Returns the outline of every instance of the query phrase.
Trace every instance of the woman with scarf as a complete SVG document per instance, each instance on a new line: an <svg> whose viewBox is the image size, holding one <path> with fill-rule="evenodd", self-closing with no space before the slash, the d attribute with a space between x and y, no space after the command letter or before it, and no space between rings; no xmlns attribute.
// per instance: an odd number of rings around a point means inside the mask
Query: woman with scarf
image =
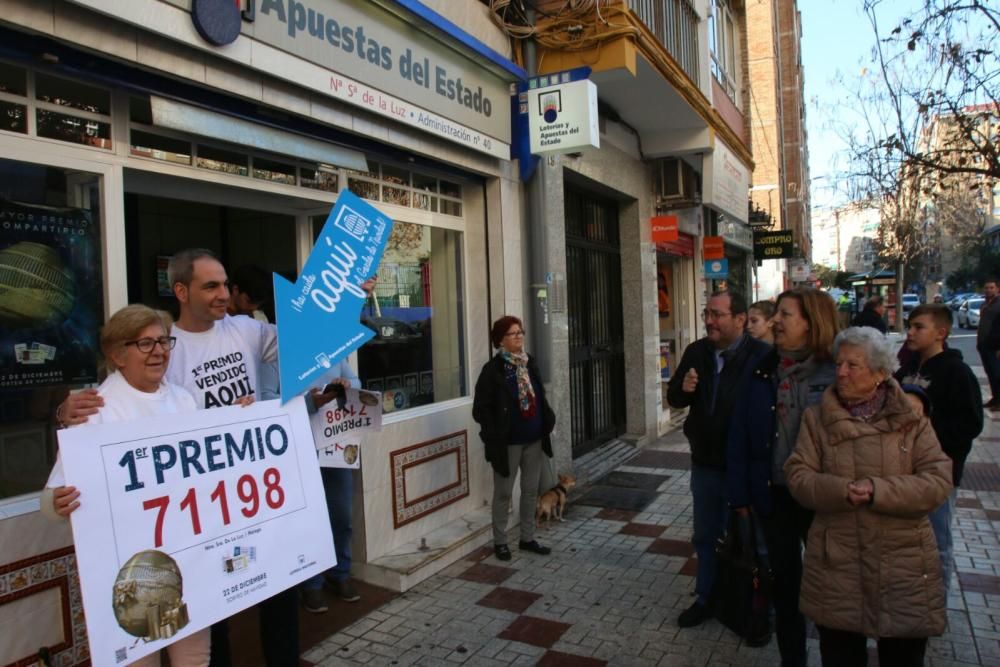
<svg viewBox="0 0 1000 667"><path fill-rule="evenodd" d="M945 597L936 541L928 516L951 492L952 461L944 454L929 420L916 412L891 374L894 363L890 341L870 327L852 327L840 333L835 340L836 384L825 392L819 405L807 409L794 452L784 467L792 496L816 513L807 543L800 609L817 624L823 665L867 665L867 637L877 639L879 664L906 667L923 665L928 637L941 634L945 627Z"/></svg>
<svg viewBox="0 0 1000 667"><path fill-rule="evenodd" d="M779 294L773 317L774 347L752 372L749 385L734 409L727 450L727 493L730 506L737 512L754 514L763 527L768 555L774 578L773 595L778 643L783 667L806 665L806 621L797 607L802 570L801 550L812 519L812 512L801 506L790 494L783 468L795 445L803 413L807 407L818 403L827 387L835 382L835 369L832 359L832 344L837 331L836 304L827 293L809 288L796 288Z"/></svg>
<svg viewBox="0 0 1000 667"><path fill-rule="evenodd" d="M525 332L521 320L513 316L503 316L491 326L490 338L493 347L498 349L497 354L483 366L475 387L473 417L481 428L480 435L485 445L485 457L494 469L494 486L492 508L492 519L495 556L501 560L511 560L511 552L507 544L507 517L517 471L521 471L520 526L520 550L548 555L552 549L540 545L534 538L536 501L544 455L552 457L550 435L555 425L555 415L545 398L545 391L533 358L524 351Z"/></svg>

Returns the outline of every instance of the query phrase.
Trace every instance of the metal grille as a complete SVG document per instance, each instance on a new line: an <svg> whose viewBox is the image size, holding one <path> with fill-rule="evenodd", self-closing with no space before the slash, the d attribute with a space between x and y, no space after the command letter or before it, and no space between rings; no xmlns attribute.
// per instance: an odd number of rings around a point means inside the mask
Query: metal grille
<svg viewBox="0 0 1000 667"><path fill-rule="evenodd" d="M573 453L578 456L624 432L625 422L624 386L624 358L620 254L619 250L617 208L613 203L603 202L572 190L566 190L567 269L570 363L571 425Z"/></svg>

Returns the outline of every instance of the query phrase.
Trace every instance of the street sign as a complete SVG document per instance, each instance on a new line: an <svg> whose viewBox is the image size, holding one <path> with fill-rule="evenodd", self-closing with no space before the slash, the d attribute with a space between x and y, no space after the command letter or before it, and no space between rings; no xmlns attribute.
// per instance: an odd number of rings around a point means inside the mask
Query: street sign
<svg viewBox="0 0 1000 667"><path fill-rule="evenodd" d="M677 215L665 215L663 216L656 216L651 219L651 233L653 242L676 242L679 238L679 221Z"/></svg>
<svg viewBox="0 0 1000 667"><path fill-rule="evenodd" d="M755 260L790 258L794 256L794 236L791 230L780 230L778 231L754 231L753 235L754 255Z"/></svg>
<svg viewBox="0 0 1000 667"><path fill-rule="evenodd" d="M717 260L705 260L705 279L724 279L728 278L729 270L728 263L728 259L721 259Z"/></svg>
<svg viewBox="0 0 1000 667"><path fill-rule="evenodd" d="M349 191L343 191L329 216L297 281L293 284L277 274L273 276L278 334L280 387L282 403L320 383L336 370L338 362L373 337L375 332L359 323L359 316L367 295L360 285L375 274L393 226L393 221Z"/></svg>
<svg viewBox="0 0 1000 667"><path fill-rule="evenodd" d="M703 239L703 259L708 260L722 259L725 257L724 250L724 239L720 236L705 236Z"/></svg>

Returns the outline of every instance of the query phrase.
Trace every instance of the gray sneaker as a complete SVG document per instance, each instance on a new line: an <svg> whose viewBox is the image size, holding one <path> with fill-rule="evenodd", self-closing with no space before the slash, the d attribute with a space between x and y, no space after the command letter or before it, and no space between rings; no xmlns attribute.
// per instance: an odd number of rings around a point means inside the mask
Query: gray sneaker
<svg viewBox="0 0 1000 667"><path fill-rule="evenodd" d="M301 599L304 609L308 612L318 614L324 613L328 611L328 605L322 590L318 589L302 588L300 591Z"/></svg>
<svg viewBox="0 0 1000 667"><path fill-rule="evenodd" d="M349 602L357 602L362 598L349 578L341 580L332 580L328 582L335 595L344 601Z"/></svg>

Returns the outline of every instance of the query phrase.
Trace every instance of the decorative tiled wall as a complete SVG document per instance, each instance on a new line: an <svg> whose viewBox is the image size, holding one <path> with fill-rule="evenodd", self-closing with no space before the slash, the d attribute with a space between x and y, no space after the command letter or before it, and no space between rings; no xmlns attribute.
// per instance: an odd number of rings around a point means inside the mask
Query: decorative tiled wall
<svg viewBox="0 0 1000 667"><path fill-rule="evenodd" d="M391 452L390 457L393 480L393 525L397 528L434 512L469 495L469 482L467 432L462 431ZM417 494L408 485L407 478L412 476L415 470L421 468L429 474L442 471L443 462L448 475L439 475L437 480L421 478L421 493Z"/></svg>
<svg viewBox="0 0 1000 667"><path fill-rule="evenodd" d="M65 667L90 664L84 614L74 551L71 546L27 559L0 566L0 607L54 588L58 590L62 609L62 641L47 647L53 667ZM8 663L5 667L25 667L39 663L37 653L31 653Z"/></svg>

